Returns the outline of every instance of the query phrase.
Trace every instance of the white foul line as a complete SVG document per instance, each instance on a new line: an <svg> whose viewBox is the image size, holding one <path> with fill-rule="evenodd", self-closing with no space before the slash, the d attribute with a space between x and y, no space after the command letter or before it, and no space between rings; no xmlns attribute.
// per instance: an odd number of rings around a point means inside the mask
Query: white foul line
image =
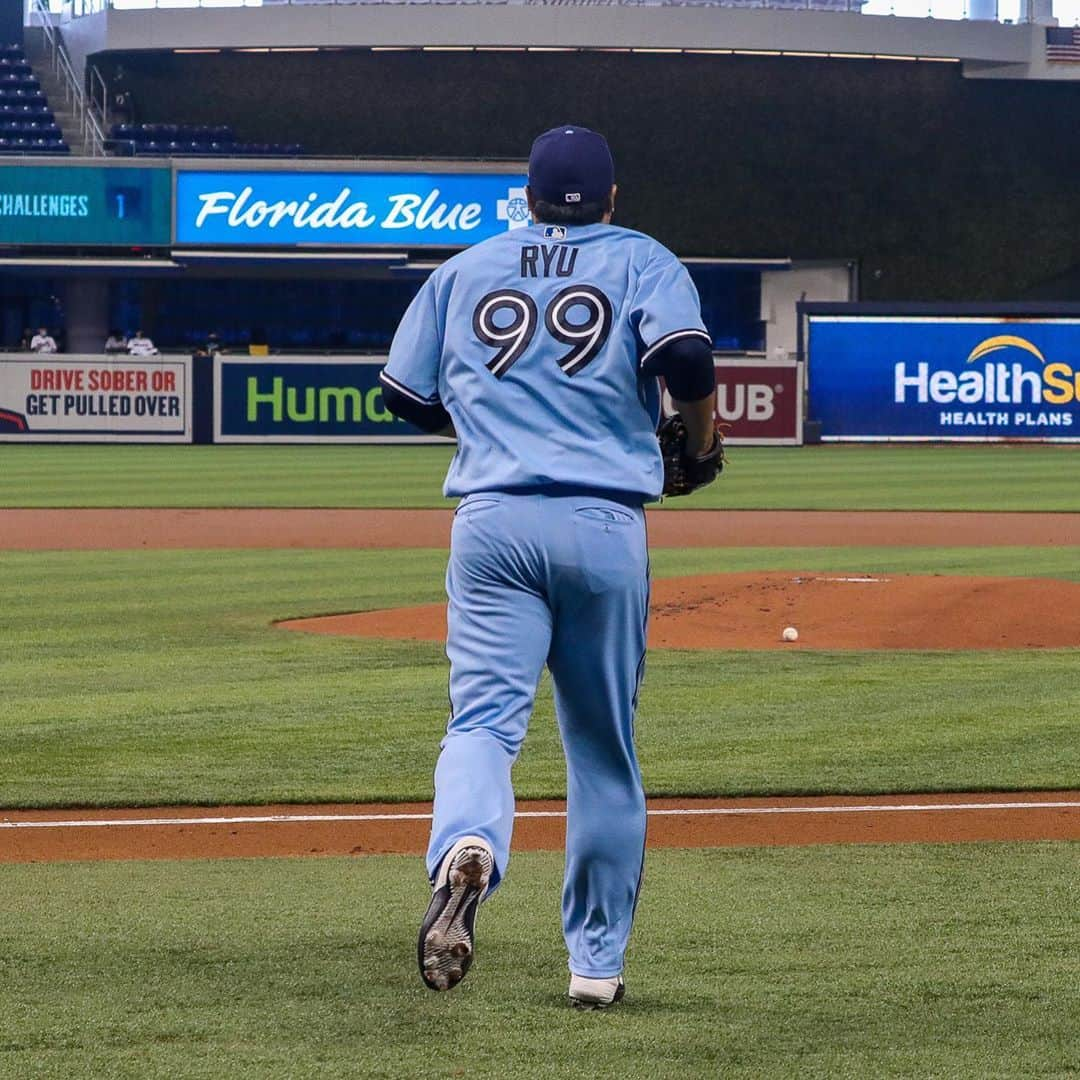
<svg viewBox="0 0 1080 1080"><path fill-rule="evenodd" d="M431 813L378 813L374 814L291 814L242 816L126 819L83 819L32 821L0 821L0 829L36 828L40 829L254 824L398 821L430 821ZM827 814L1061 809L1080 809L1080 801L1053 801L1049 802L1003 802L940 804L877 804L810 806L721 807L711 808L656 808L647 810L648 816L737 816L795 814ZM517 811L515 819L566 818L566 811Z"/></svg>

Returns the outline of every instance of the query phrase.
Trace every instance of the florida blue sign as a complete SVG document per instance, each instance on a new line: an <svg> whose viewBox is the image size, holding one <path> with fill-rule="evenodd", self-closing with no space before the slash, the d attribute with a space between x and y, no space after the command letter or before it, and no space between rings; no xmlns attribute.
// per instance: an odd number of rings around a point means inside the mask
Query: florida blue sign
<svg viewBox="0 0 1080 1080"><path fill-rule="evenodd" d="M176 178L176 242L190 244L280 246L313 245L344 247L361 245L432 246L464 247L529 222L524 190L526 177L517 173L407 173L195 170L179 169Z"/></svg>
<svg viewBox="0 0 1080 1080"><path fill-rule="evenodd" d="M808 360L810 418L821 422L824 440L953 440L980 441L1010 439L1080 441L1080 318L912 317L809 315Z"/></svg>
<svg viewBox="0 0 1080 1080"><path fill-rule="evenodd" d="M229 443L438 442L446 441L426 435L418 429L394 417L384 405L378 375L387 358L339 358L313 357L266 358L218 356L214 364L214 442Z"/></svg>

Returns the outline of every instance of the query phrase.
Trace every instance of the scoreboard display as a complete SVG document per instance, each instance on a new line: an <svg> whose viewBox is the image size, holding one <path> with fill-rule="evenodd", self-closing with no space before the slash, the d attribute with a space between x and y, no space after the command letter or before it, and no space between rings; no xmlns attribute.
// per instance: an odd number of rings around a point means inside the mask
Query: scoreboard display
<svg viewBox="0 0 1080 1080"><path fill-rule="evenodd" d="M0 245L129 246L167 246L171 239L171 169L165 168L62 164L50 165L19 164L0 166Z"/></svg>

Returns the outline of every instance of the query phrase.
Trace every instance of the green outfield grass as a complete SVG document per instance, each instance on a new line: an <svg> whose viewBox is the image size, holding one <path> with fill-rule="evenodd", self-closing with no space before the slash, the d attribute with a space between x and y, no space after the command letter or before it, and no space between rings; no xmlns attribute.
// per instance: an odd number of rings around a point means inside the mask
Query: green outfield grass
<svg viewBox="0 0 1080 1080"><path fill-rule="evenodd" d="M449 446L65 446L0 444L0 507L224 506L425 507L447 505L439 493L452 451ZM1080 511L1080 446L824 446L797 448L733 448L723 479L694 495L667 503L673 508L1010 510Z"/></svg>
<svg viewBox="0 0 1080 1080"><path fill-rule="evenodd" d="M440 600L445 554L435 551L341 551L147 552L0 553L3 606L0 616L0 806L429 798L432 770L446 713L446 662L440 645L333 638L272 630L272 619ZM1069 787L1080 785L1078 650L977 653L652 652L637 727L647 786L652 794L794 793ZM1041 575L1080 581L1080 549L785 549L657 551L656 575L769 569ZM553 719L550 686L543 685L529 741L514 775L521 796L561 796L566 779Z"/></svg>
<svg viewBox="0 0 1080 1080"><path fill-rule="evenodd" d="M450 995L425 991L415 971L415 933L427 896L420 859L399 857L163 863L56 864L0 867L0 1074L8 1080L79 1080L87 1077L258 1080L454 1077L530 1080L697 1078L809 1078L973 1077L1065 1079L1080 1072L1080 985L1077 980L1080 844L1055 843L652 852L627 969L628 999L608 1012L575 1013L564 1002L567 979L558 919L561 855L515 855L506 884L480 914L477 961L467 980Z"/></svg>

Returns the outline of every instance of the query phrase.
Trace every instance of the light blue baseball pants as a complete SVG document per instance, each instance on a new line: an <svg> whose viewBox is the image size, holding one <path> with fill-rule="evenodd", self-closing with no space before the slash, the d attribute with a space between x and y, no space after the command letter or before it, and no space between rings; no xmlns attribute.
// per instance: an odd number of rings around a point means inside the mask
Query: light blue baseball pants
<svg viewBox="0 0 1080 1080"><path fill-rule="evenodd" d="M544 663L552 673L559 726L567 763L567 845L562 914L572 973L603 979L621 973L642 874L646 820L644 795L633 743L633 721L644 660L649 584L644 510L600 497L493 493L467 496L455 514L447 579L451 715L435 774L434 821L426 866L432 879L451 844L465 835L479 835L490 843L496 867L493 885L507 872L514 812L511 771L525 736Z"/></svg>

